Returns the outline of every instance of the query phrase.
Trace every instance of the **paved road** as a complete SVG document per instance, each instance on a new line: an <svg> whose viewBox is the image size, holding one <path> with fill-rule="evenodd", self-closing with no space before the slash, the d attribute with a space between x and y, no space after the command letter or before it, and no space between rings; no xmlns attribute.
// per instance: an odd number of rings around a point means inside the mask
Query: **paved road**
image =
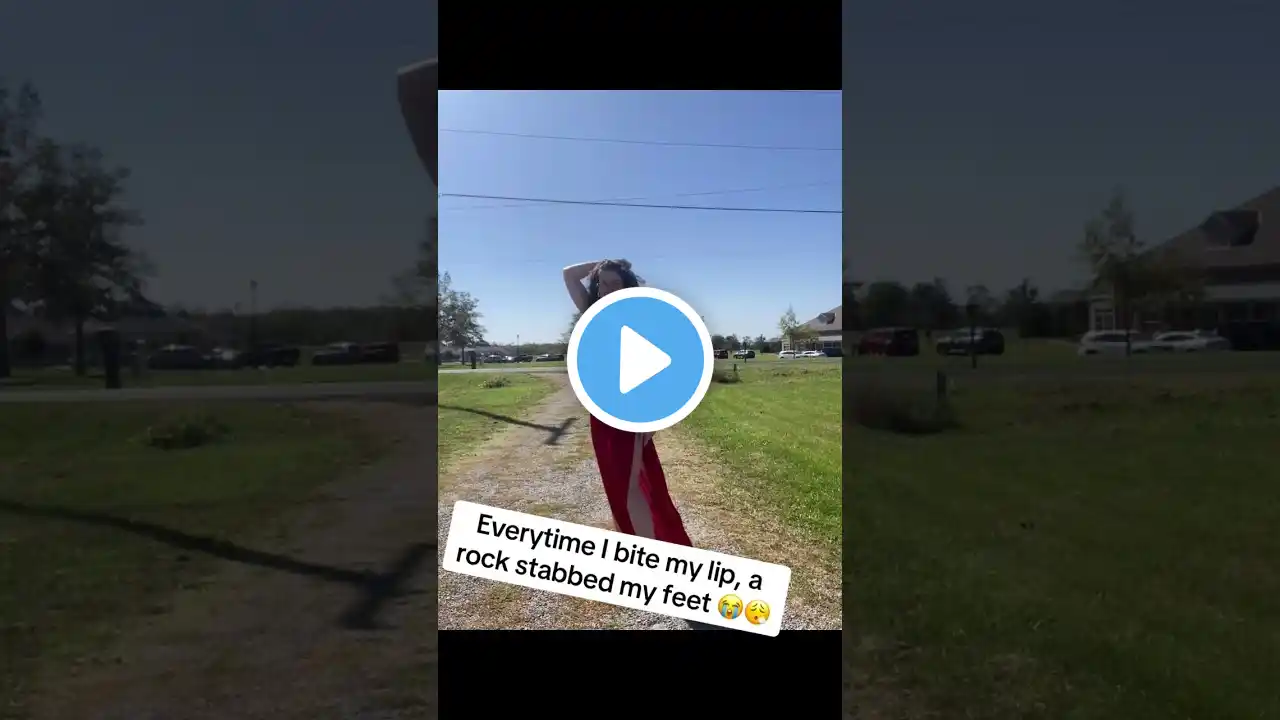
<svg viewBox="0 0 1280 720"><path fill-rule="evenodd" d="M124 388L116 390L76 388L71 389L0 391L0 403L113 402L175 400L256 400L275 401L341 399L435 399L438 385L430 380L419 381L284 384L278 385L241 385L170 386L141 388Z"/></svg>

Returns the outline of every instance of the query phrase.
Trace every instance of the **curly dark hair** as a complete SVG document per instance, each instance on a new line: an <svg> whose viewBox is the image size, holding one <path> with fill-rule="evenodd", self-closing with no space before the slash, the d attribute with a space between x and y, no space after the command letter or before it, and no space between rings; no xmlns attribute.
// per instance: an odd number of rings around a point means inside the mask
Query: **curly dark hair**
<svg viewBox="0 0 1280 720"><path fill-rule="evenodd" d="M606 260L597 265L592 271L589 277L588 293L590 301L593 305L599 298L599 276L602 271L613 271L621 277L625 288L639 287L641 281L631 268L631 263L623 258L619 260Z"/></svg>

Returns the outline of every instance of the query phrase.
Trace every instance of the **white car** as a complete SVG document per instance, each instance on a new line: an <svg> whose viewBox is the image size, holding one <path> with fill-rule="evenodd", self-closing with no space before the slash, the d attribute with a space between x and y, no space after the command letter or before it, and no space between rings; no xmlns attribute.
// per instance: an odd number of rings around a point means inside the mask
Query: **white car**
<svg viewBox="0 0 1280 720"><path fill-rule="evenodd" d="M799 357L806 358L822 358L826 356L823 352L814 350L806 351L799 354Z"/></svg>
<svg viewBox="0 0 1280 720"><path fill-rule="evenodd" d="M1163 351L1181 353L1226 351L1231 349L1230 342L1215 333L1207 333L1196 331L1174 331L1157 334L1152 341L1153 346Z"/></svg>
<svg viewBox="0 0 1280 720"><path fill-rule="evenodd" d="M1095 331L1087 333L1080 338L1077 351L1078 355L1124 355L1126 350L1126 333L1122 330L1116 331ZM1140 335L1137 331L1129 330L1129 346L1131 354L1147 354L1154 350L1153 344L1150 340L1140 339Z"/></svg>
<svg viewBox="0 0 1280 720"><path fill-rule="evenodd" d="M782 351L778 353L779 359L795 359L798 355L793 351Z"/></svg>

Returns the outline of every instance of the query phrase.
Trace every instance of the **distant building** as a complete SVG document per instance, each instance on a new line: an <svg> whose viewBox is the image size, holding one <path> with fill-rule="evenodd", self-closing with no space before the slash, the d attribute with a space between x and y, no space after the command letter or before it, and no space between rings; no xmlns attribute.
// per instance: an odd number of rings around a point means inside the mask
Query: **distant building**
<svg viewBox="0 0 1280 720"><path fill-rule="evenodd" d="M1198 272L1203 279L1203 299L1198 302L1170 302L1157 309L1135 310L1129 327L1136 329L1164 326L1182 328L1218 328L1237 323L1280 321L1280 186L1233 208L1214 212L1198 225L1153 248L1152 253L1168 253ZM1111 288L1095 288L1089 298L1089 330L1119 329L1124 323L1116 314L1116 297Z"/></svg>
<svg viewBox="0 0 1280 720"><path fill-rule="evenodd" d="M782 351L827 350L841 347L843 336L843 317L842 306L837 306L831 310L822 313L800 326L804 331L803 336L794 338L790 336L779 338Z"/></svg>

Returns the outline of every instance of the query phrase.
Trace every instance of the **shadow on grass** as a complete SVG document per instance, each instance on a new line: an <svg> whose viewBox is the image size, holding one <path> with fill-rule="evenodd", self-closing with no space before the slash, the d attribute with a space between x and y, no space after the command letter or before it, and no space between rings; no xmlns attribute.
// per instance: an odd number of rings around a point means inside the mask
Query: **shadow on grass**
<svg viewBox="0 0 1280 720"><path fill-rule="evenodd" d="M557 445L572 425L576 422L577 418L571 417L564 420L557 426L542 425L498 414L472 408L441 404L438 408L467 412L503 422L531 428L539 429L547 432L548 436L544 444L549 445Z"/></svg>
<svg viewBox="0 0 1280 720"><path fill-rule="evenodd" d="M223 540L190 534L157 524L100 513L53 506L36 505L0 499L0 511L21 516L71 522L114 529L140 536L174 547L231 561L355 586L363 591L361 599L338 619L338 625L348 629L378 629L377 617L386 602L402 594L404 585L436 547L435 542L413 544L403 551L388 572L356 571L308 562L282 555L251 549Z"/></svg>

